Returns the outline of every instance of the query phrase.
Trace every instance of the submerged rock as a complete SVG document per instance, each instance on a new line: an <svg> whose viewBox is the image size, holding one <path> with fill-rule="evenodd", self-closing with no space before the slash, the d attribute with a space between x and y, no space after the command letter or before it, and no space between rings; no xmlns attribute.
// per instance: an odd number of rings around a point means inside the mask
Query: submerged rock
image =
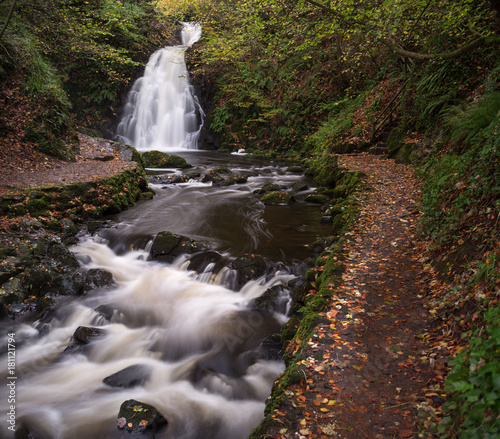
<svg viewBox="0 0 500 439"><path fill-rule="evenodd" d="M166 418L153 406L132 399L123 402L120 408L117 419L117 428L120 429L125 430L130 433L155 433L169 423Z"/></svg>
<svg viewBox="0 0 500 439"><path fill-rule="evenodd" d="M149 379L151 371L151 367L145 365L139 364L135 364L130 366L103 379L103 383L111 387L129 388L141 385L145 383Z"/></svg>

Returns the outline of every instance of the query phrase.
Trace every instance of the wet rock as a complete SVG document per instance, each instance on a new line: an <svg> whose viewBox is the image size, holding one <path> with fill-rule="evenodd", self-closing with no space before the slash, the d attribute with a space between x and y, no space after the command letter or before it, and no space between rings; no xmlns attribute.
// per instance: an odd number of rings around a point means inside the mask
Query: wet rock
<svg viewBox="0 0 500 439"><path fill-rule="evenodd" d="M110 272L100 269L91 269L86 273L86 277L85 279L87 286L91 289L99 288L112 285L114 280L112 275Z"/></svg>
<svg viewBox="0 0 500 439"><path fill-rule="evenodd" d="M299 165L293 165L289 167L288 167L286 171L292 173L300 173L304 172L303 168Z"/></svg>
<svg viewBox="0 0 500 439"><path fill-rule="evenodd" d="M228 186L236 184L243 184L247 182L248 178L248 176L242 175L233 175L224 179L220 184L220 186Z"/></svg>
<svg viewBox="0 0 500 439"><path fill-rule="evenodd" d="M155 407L132 399L124 402L120 408L117 419L117 428L132 433L154 433L167 425L168 421Z"/></svg>
<svg viewBox="0 0 500 439"><path fill-rule="evenodd" d="M299 192L304 191L309 189L309 187L306 183L302 182L294 182L291 187L295 192Z"/></svg>
<svg viewBox="0 0 500 439"><path fill-rule="evenodd" d="M276 312L283 314L286 312L287 295L285 288L281 285L276 285L267 290L259 297L255 299L250 302L250 306L261 311L265 315L269 316Z"/></svg>
<svg viewBox="0 0 500 439"><path fill-rule="evenodd" d="M198 273L201 273L205 271L208 265L213 264L217 266L211 271L216 272L220 270L221 266L217 267L223 258L221 254L215 251L204 251L192 256L188 266L188 270L194 271Z"/></svg>
<svg viewBox="0 0 500 439"><path fill-rule="evenodd" d="M79 326L74 332L73 337L76 341L82 344L88 344L94 339L98 337L106 334L106 331L100 328L90 327Z"/></svg>
<svg viewBox="0 0 500 439"><path fill-rule="evenodd" d="M183 183L188 182L188 177L184 175L170 174L168 175L158 175L150 176L148 179L149 183L156 184L166 184L164 185Z"/></svg>
<svg viewBox="0 0 500 439"><path fill-rule="evenodd" d="M109 305L101 305L94 309L94 311L109 322L112 318L116 310L115 308Z"/></svg>
<svg viewBox="0 0 500 439"><path fill-rule="evenodd" d="M254 193L257 194L264 194L268 192L275 192L280 190L280 186L276 184L270 183L268 183L261 187L261 189L255 190Z"/></svg>
<svg viewBox="0 0 500 439"><path fill-rule="evenodd" d="M212 170L207 173L200 176L200 180L202 183L206 183L211 182L214 184L223 183L224 179L217 171L213 170Z"/></svg>
<svg viewBox="0 0 500 439"><path fill-rule="evenodd" d="M158 233L153 242L150 253L152 259L158 261L171 263L179 256L183 254L192 254L197 252L203 250L203 246L195 242L193 239L167 231Z"/></svg>
<svg viewBox="0 0 500 439"><path fill-rule="evenodd" d="M235 269L238 273L238 287L242 286L250 280L259 278L265 275L267 271L267 264L264 258L258 255L246 254L234 260L231 264L231 268Z"/></svg>
<svg viewBox="0 0 500 439"><path fill-rule="evenodd" d="M326 195L322 194L314 193L313 194L309 194L305 199L306 202L309 202L319 204L323 204L329 201L330 198Z"/></svg>
<svg viewBox="0 0 500 439"><path fill-rule="evenodd" d="M103 379L103 383L111 387L130 388L141 385L146 382L149 378L151 371L151 367L145 365L137 364L136 365L132 365L122 370Z"/></svg>
<svg viewBox="0 0 500 439"><path fill-rule="evenodd" d="M262 202L268 204L292 204L295 200L292 194L282 191L274 191L265 194L261 199Z"/></svg>
<svg viewBox="0 0 500 439"><path fill-rule="evenodd" d="M265 360L276 361L281 361L283 358L283 348L280 334L273 334L262 341L260 345L260 358Z"/></svg>
<svg viewBox="0 0 500 439"><path fill-rule="evenodd" d="M148 151L141 154L141 158L145 168L187 168L191 167L184 158L174 155L169 155L165 153L158 151L154 150L152 151Z"/></svg>
<svg viewBox="0 0 500 439"><path fill-rule="evenodd" d="M21 262L20 258L12 256L7 256L4 260L0 262L0 285L7 281L22 270L21 265L20 267Z"/></svg>

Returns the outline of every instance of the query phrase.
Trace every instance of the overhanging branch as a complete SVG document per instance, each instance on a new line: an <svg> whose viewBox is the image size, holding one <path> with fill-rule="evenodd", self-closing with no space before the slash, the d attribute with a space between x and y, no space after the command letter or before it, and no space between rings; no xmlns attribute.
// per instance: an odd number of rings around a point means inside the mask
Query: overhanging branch
<svg viewBox="0 0 500 439"><path fill-rule="evenodd" d="M483 45L490 44L500 44L500 38L494 38L482 36L469 43L451 52L431 54L424 54L405 50L398 46L394 40L391 37L381 40L389 49L404 57L409 58L423 60L447 60L456 58Z"/></svg>

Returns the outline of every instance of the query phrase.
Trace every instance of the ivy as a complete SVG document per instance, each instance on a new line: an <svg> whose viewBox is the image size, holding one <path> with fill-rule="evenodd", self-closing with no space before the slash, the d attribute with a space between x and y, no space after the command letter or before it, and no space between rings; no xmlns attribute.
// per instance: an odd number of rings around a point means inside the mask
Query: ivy
<svg viewBox="0 0 500 439"><path fill-rule="evenodd" d="M497 438L500 434L500 365L498 361L500 354L500 308L496 307L487 310L484 317L484 325L477 329L463 335L470 338L469 347L457 355L451 362L454 371L446 378L446 389L451 395L444 408L447 415L442 420L438 430L442 437L457 437L463 439L488 438Z"/></svg>

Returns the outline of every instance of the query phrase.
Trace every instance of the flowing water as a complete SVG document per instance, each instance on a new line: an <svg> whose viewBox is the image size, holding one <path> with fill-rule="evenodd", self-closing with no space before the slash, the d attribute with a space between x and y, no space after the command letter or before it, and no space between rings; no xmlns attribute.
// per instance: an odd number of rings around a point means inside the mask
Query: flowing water
<svg viewBox="0 0 500 439"><path fill-rule="evenodd" d="M181 149L196 149L198 137L203 121L203 112L189 82L188 73L184 59L185 50L201 37L201 26L197 23L184 23L182 31L182 45L166 47L159 50L152 55L147 65L143 76L137 80L130 91L122 120L117 129L117 139L122 142L133 146L140 151L144 151L153 149L166 152Z"/></svg>
<svg viewBox="0 0 500 439"><path fill-rule="evenodd" d="M196 439L244 439L263 417L264 406L274 381L284 367L277 344L271 338L287 320L291 283L305 268L300 261L313 255L307 245L327 233L319 222L319 207L302 201L311 190L304 187L296 195L298 202L290 206L265 206L253 192L269 182L288 188L299 182L311 184L304 177L286 172L286 168L278 163L258 162L243 156L192 150L180 140L166 141L158 113L149 119L149 129L143 121L150 117L140 108L131 108L124 120L127 135L138 147L168 149L184 144L182 155L193 167L185 172L187 183L151 186L157 191L153 200L140 203L116 217L94 236L83 235L73 250L85 269L99 268L113 273L113 286L93 290L81 298L60 298L55 309L38 320L21 322L4 321L3 353L8 345L10 333L15 340L15 379L5 366L0 373L5 383L15 386L15 396L9 386L0 386L0 412L4 414L0 431L0 437L12 439L13 433L8 429L14 404L16 426L26 426L36 439L104 439L130 437L117 427L117 415L122 402L133 399L156 407L168 421L168 425L157 433L155 438ZM182 256L170 264L151 261L148 251L151 239L159 232L165 230L186 235L205 245L210 256L218 255L223 265L207 261L200 270L191 269L195 257ZM269 260L266 275L237 286L230 262L245 252L260 254ZM228 167L233 173L249 176L246 183L223 187L201 183L193 177L221 166ZM143 83L135 86L130 102L153 101L145 77ZM78 344L73 337L80 326L96 329L88 344ZM258 308L256 300L270 289L274 292L272 308ZM162 170L166 174L182 174L181 170ZM185 138L193 133L184 123ZM158 59L166 57L169 49L158 54ZM192 104L186 104L183 111L189 113ZM151 69L162 63L151 60ZM190 94L184 89L183 100ZM2 364L8 365L6 354Z"/></svg>

